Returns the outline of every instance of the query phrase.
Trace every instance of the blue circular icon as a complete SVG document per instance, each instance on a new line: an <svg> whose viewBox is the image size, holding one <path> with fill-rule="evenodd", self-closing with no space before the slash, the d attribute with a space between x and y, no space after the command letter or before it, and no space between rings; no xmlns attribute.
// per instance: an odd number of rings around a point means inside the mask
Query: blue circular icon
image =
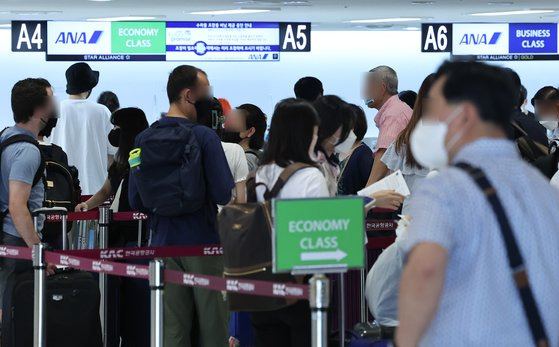
<svg viewBox="0 0 559 347"><path fill-rule="evenodd" d="M201 56L205 55L207 52L207 45L206 43L202 41L199 41L194 44L195 50L195 54Z"/></svg>

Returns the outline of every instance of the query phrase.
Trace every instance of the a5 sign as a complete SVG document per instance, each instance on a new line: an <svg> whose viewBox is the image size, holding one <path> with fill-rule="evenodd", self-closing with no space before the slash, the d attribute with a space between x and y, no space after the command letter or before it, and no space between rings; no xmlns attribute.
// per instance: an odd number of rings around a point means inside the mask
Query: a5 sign
<svg viewBox="0 0 559 347"><path fill-rule="evenodd" d="M47 21L12 21L12 52L45 52L47 44Z"/></svg>
<svg viewBox="0 0 559 347"><path fill-rule="evenodd" d="M452 24L422 24L422 31L421 52L452 52L453 42Z"/></svg>
<svg viewBox="0 0 559 347"><path fill-rule="evenodd" d="M285 52L311 52L311 23L280 23L280 51Z"/></svg>

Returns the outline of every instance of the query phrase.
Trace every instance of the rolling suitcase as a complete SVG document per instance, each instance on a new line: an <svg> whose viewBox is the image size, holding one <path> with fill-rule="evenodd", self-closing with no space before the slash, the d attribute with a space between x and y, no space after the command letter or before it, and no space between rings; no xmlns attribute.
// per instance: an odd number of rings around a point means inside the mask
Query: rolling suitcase
<svg viewBox="0 0 559 347"><path fill-rule="evenodd" d="M46 320L47 338L47 347L68 347L72 346L97 347L102 346L101 327L99 312L100 295L97 281L90 273L71 270L65 270L47 278L47 316ZM34 283L33 272L20 274L16 279L12 298L11 327L13 347L33 347L33 301Z"/></svg>
<svg viewBox="0 0 559 347"><path fill-rule="evenodd" d="M62 347L71 346L98 347L102 346L101 324L99 315L100 295L98 283L92 274L71 269L60 270L54 275L47 277L46 286L46 301L47 316L46 320L47 340L47 347ZM8 314L4 313L4 320L2 324L2 347L33 347L34 279L33 272L25 272L16 276L7 286L4 301L4 307L9 310ZM66 208L42 208L33 212L35 228L37 228L38 215L66 214ZM62 236L64 246L66 246L66 218L63 218L62 227Z"/></svg>

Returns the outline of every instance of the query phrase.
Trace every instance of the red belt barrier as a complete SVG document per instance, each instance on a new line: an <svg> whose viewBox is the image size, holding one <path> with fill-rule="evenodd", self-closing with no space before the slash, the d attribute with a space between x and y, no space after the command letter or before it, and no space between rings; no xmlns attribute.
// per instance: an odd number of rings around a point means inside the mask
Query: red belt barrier
<svg viewBox="0 0 559 347"><path fill-rule="evenodd" d="M145 220L148 218L147 215L137 212L120 212L112 214L112 221L132 221ZM99 220L99 210L92 210L94 211L80 212L69 212L67 216L67 221L92 220ZM46 222L62 222L62 215L58 214L54 214L52 215L47 215Z"/></svg>
<svg viewBox="0 0 559 347"><path fill-rule="evenodd" d="M0 257L12 258L17 259L31 260L32 254L32 249L27 247L20 247L12 246L0 245Z"/></svg>
<svg viewBox="0 0 559 347"><path fill-rule="evenodd" d="M309 293L309 286L289 283L243 280L235 280L214 276L186 273L173 270L165 270L164 275L165 282L185 286L203 288L218 291L224 291L244 294L301 299L308 299ZM82 271L102 273L125 277L148 279L149 275L149 266L104 261L53 252L45 252L45 261L50 264L70 267ZM0 246L0 257L4 257L31 260L31 248L22 247Z"/></svg>
<svg viewBox="0 0 559 347"><path fill-rule="evenodd" d="M223 248L217 244L215 245L185 246L149 247L139 248L117 248L101 249L81 250L61 251L58 253L69 255L89 258L94 259L117 259L121 260L128 259L146 259L155 258L178 257L211 256L223 255Z"/></svg>
<svg viewBox="0 0 559 347"><path fill-rule="evenodd" d="M80 257L52 252L45 252L45 261L50 264L66 266L84 271L92 272L105 273L111 275L136 278L148 279L148 266L122 263L110 262Z"/></svg>
<svg viewBox="0 0 559 347"><path fill-rule="evenodd" d="M303 299L308 299L309 295L309 289L307 285L301 285L289 283L279 283L263 281L239 280L228 279L220 277L185 273L173 270L165 270L164 277L166 283L170 283L214 290L219 291L224 291L242 294Z"/></svg>

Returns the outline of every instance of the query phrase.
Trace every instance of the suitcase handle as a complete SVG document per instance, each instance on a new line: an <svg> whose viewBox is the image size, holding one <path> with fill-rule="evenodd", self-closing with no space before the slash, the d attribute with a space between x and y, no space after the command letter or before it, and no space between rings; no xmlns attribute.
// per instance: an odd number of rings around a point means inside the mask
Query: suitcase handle
<svg viewBox="0 0 559 347"><path fill-rule="evenodd" d="M68 213L67 209L63 207L56 207L50 208L42 207L44 208L39 208L32 211L32 217L36 217L40 215L67 215Z"/></svg>

